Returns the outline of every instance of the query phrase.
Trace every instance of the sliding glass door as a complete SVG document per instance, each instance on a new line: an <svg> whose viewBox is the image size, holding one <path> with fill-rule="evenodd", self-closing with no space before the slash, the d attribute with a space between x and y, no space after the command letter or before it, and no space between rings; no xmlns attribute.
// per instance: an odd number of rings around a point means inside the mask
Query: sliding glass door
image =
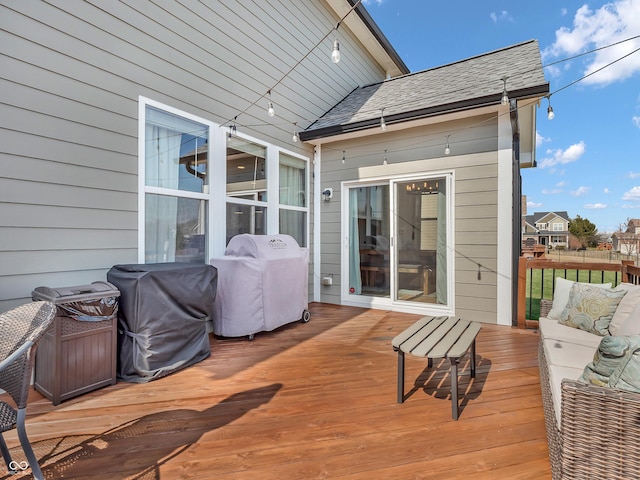
<svg viewBox="0 0 640 480"><path fill-rule="evenodd" d="M382 184L361 184L349 185L347 189L344 227L348 232L344 270L348 278L347 300L359 304L365 304L369 298L370 304L392 303L431 306L447 306L449 302L448 282L449 272L449 239L448 231L450 211L448 198L449 180L447 176L432 176L415 179L391 179Z"/></svg>

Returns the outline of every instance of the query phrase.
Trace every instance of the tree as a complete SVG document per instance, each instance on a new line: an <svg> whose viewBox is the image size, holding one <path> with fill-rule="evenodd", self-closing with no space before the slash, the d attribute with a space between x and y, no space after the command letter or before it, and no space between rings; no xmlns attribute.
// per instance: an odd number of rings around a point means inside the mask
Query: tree
<svg viewBox="0 0 640 480"><path fill-rule="evenodd" d="M579 214L569 223L569 232L575 236L580 242L583 247L592 246L596 246L597 239L597 229L595 225L586 218L581 218Z"/></svg>

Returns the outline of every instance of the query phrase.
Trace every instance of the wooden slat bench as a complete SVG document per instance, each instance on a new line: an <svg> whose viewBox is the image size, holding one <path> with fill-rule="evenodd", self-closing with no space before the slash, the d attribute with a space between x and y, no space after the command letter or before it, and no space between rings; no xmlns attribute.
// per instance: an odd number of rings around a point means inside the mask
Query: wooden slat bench
<svg viewBox="0 0 640 480"><path fill-rule="evenodd" d="M428 359L428 367L432 367L433 359L448 358L451 363L451 384L452 418L457 421L459 415L458 396L457 367L461 358L470 350L470 378L475 378L476 371L475 354L475 341L481 327L479 323L465 320L455 317L438 316L440 317L424 317L396 336L392 341L393 350L398 352L398 403L404 403L404 357L405 353Z"/></svg>

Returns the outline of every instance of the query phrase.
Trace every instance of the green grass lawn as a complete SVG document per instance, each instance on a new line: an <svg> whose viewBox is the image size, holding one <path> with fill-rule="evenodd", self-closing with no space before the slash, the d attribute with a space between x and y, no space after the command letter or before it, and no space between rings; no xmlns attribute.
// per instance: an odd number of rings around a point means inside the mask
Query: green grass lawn
<svg viewBox="0 0 640 480"><path fill-rule="evenodd" d="M537 320L540 314L540 301L542 298L551 300L553 296L554 277L561 277L571 280L587 283L612 283L613 287L620 283L620 272L606 271L593 271L583 270L577 271L573 270L567 271L565 277L565 270L556 270L554 276L554 269L534 269L527 272L526 309L526 319Z"/></svg>

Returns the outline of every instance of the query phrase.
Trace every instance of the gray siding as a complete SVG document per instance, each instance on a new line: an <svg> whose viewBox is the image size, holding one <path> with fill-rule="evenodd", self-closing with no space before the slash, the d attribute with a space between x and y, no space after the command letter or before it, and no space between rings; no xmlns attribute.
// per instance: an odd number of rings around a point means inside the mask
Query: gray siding
<svg viewBox="0 0 640 480"><path fill-rule="evenodd" d="M341 232L341 182L388 176L425 173L453 169L455 177L454 219L455 223L455 292L456 314L488 323L496 323L497 283L497 252L498 144L497 119L495 115L469 118L461 121L408 129L398 132L385 132L366 137L322 145L322 188L330 187L334 189L333 200L322 203L322 275L333 274L333 287L322 287L322 301L330 303L340 303L340 284L341 240L344 236ZM458 132L450 136L451 155L443 155L447 134ZM386 148L388 165L382 165ZM480 279L478 279L478 264L482 266ZM346 162L342 164L342 151L345 151Z"/></svg>
<svg viewBox="0 0 640 480"><path fill-rule="evenodd" d="M102 279L113 264L137 262L138 95L142 95L221 124L247 109L237 120L238 130L311 158L311 146L290 143L294 121L303 129L357 86L384 79L384 74L345 27L338 32L344 59L336 66L329 61L332 37L310 55L289 74L285 75L339 20L323 1L238 1L176 2L172 0L73 1L8 0L0 4L0 266L0 312L28 300L32 289L41 285L56 286L80 284ZM270 123L261 96L282 79L272 92L277 118Z"/></svg>

